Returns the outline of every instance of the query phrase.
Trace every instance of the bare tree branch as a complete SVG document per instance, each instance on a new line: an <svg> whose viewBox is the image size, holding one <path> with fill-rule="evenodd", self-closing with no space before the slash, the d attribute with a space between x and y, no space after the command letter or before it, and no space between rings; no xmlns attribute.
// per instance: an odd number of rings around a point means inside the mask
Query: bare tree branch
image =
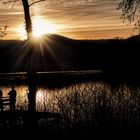
<svg viewBox="0 0 140 140"><path fill-rule="evenodd" d="M14 3L20 0L10 0L8 1L4 1L3 4Z"/></svg>
<svg viewBox="0 0 140 140"><path fill-rule="evenodd" d="M37 1L36 1L30 4L29 7L30 7L35 4L46 0L39 0Z"/></svg>
<svg viewBox="0 0 140 140"><path fill-rule="evenodd" d="M16 2L16 0L11 7L11 10L13 8Z"/></svg>
<svg viewBox="0 0 140 140"><path fill-rule="evenodd" d="M6 25L2 28L0 28L0 38L2 38L6 35L6 31L8 26Z"/></svg>

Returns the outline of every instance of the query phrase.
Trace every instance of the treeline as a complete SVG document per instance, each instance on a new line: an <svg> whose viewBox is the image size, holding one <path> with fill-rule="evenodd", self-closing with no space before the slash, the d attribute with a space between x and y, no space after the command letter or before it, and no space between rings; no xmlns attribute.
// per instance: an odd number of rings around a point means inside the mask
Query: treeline
<svg viewBox="0 0 140 140"><path fill-rule="evenodd" d="M104 70L108 77L116 77L116 78L120 77L125 79L131 76L131 80L133 77L134 79L139 77L139 70L140 50L139 46L140 42L137 38L121 39L99 40L75 40L67 38L57 35L50 35L44 37L44 41L36 42L16 41L0 41L0 72L15 72L19 71L21 72L33 70L36 71L44 71L67 70L73 70L100 69Z"/></svg>

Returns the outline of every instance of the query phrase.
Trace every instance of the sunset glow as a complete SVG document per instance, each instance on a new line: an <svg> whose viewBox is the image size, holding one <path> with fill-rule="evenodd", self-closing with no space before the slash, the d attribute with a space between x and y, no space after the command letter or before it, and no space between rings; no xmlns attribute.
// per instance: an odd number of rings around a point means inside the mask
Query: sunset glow
<svg viewBox="0 0 140 140"><path fill-rule="evenodd" d="M119 3L119 0L103 0L105 1L99 0L91 0L87 1L83 0L78 1L76 0L71 0L73 1L66 0L61 3L60 1L50 1L44 6L44 3L40 3L37 5L33 5L30 10L31 17L33 25L33 35L35 38L40 36L44 34L51 33L59 34L70 38L79 39L103 39L120 37L125 38L135 34L133 30L133 25L122 21L121 17L121 12L116 9ZM0 18L1 20L0 27L8 26L7 33L4 39L18 39L22 40L26 39L25 24L24 13L22 7L22 5L17 2L12 9L8 8L0 2Z"/></svg>
<svg viewBox="0 0 140 140"><path fill-rule="evenodd" d="M35 37L39 37L43 35L44 34L51 33L55 33L56 32L55 25L52 23L48 21L45 21L40 18L38 18L38 17L34 19L33 22L33 36Z"/></svg>
<svg viewBox="0 0 140 140"><path fill-rule="evenodd" d="M51 33L55 33L57 32L56 29L55 23L54 25L52 22L45 20L42 19L38 17L35 17L33 20L32 24L33 32L33 37L38 38L45 34ZM20 25L18 29L18 33L20 37L21 41L22 40L26 39L26 33L24 25Z"/></svg>

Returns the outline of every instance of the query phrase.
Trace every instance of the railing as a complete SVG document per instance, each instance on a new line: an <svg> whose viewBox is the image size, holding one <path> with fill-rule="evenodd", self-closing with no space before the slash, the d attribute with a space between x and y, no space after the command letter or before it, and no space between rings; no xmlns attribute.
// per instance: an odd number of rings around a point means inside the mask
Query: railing
<svg viewBox="0 0 140 140"><path fill-rule="evenodd" d="M10 101L9 97L2 97L2 108L1 106L2 110L6 107L4 106L10 106Z"/></svg>

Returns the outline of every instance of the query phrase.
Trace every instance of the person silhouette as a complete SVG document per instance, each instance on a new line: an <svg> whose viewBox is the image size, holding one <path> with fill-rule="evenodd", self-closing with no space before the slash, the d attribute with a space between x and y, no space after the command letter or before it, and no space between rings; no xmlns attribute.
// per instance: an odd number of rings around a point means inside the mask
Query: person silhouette
<svg viewBox="0 0 140 140"><path fill-rule="evenodd" d="M2 98L3 94L2 90L0 88L0 110L3 111L3 102Z"/></svg>
<svg viewBox="0 0 140 140"><path fill-rule="evenodd" d="M10 104L10 110L15 110L16 97L17 93L15 89L14 90L14 86L11 87L13 88L9 91L8 96L9 94Z"/></svg>

